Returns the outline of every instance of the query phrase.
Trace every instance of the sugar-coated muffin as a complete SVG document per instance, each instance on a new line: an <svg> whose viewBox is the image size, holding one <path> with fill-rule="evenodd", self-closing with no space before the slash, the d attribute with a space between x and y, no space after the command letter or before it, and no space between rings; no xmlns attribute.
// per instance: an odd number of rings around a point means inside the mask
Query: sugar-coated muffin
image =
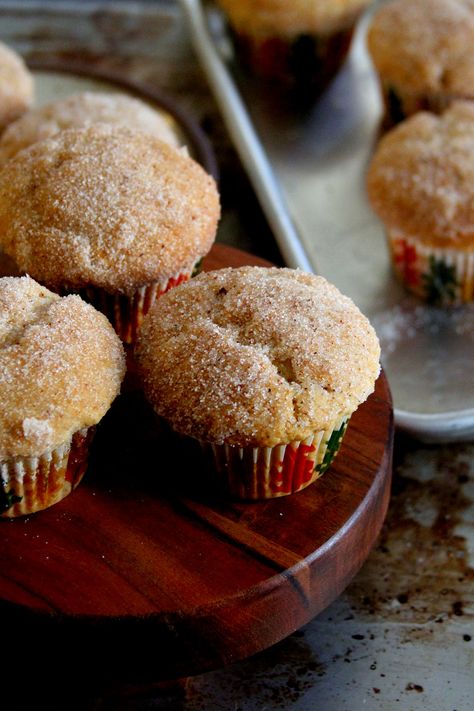
<svg viewBox="0 0 474 711"><path fill-rule="evenodd" d="M284 0L217 0L227 17L233 31L239 56L252 73L259 77L304 90L310 89L316 94L324 89L343 63L349 48L354 27L362 11L370 4L370 0L295 0L291 2Z"/></svg>
<svg viewBox="0 0 474 711"><path fill-rule="evenodd" d="M350 416L372 391L379 372L379 344L372 327L352 302L324 279L298 270L255 267L229 268L203 274L167 294L157 302L145 319L135 352L146 394L158 414L178 433L199 441L203 447L212 449L216 467L233 495L246 499L267 498L289 494L308 485L327 469L337 451Z"/></svg>
<svg viewBox="0 0 474 711"><path fill-rule="evenodd" d="M107 314L124 342L133 342L142 318L157 296L189 277L214 242L219 214L219 198L214 180L188 155L149 135L121 127L96 124L85 128L62 131L25 149L9 160L0 173L0 247L14 259L20 269L58 293L78 292Z"/></svg>
<svg viewBox="0 0 474 711"><path fill-rule="evenodd" d="M429 110L439 114L455 99L474 99L474 0L395 0L381 6L373 17L368 33L368 48L380 80L386 114L385 125L389 127L420 110Z"/></svg>
<svg viewBox="0 0 474 711"><path fill-rule="evenodd" d="M456 102L440 116L426 112L421 112L400 124L384 136L373 157L368 173L368 192L373 208L385 225L395 272L408 289L427 302L443 305L472 301L474 297L474 105L470 102Z"/></svg>
<svg viewBox="0 0 474 711"><path fill-rule="evenodd" d="M0 515L14 517L46 508L63 499L80 481L87 465L87 451L95 426L105 414L119 391L124 372L124 355L121 343L107 319L77 295L62 297L49 291L30 277L5 277L0 279Z"/></svg>
<svg viewBox="0 0 474 711"><path fill-rule="evenodd" d="M16 119L27 110L33 101L34 87L33 78L26 66L23 60L18 54L1 42L0 43L0 134L7 125Z"/></svg>
<svg viewBox="0 0 474 711"><path fill-rule="evenodd" d="M42 139L50 137L61 130L84 127L98 122L127 127L149 133L175 147L179 146L178 137L164 115L141 100L122 94L83 92L30 110L6 129L0 139L0 166L19 151Z"/></svg>

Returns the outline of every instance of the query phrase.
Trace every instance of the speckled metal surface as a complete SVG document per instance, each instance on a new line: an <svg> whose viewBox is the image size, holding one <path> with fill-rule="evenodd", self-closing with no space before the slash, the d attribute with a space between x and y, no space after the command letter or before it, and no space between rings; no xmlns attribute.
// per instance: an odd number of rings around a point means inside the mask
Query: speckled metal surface
<svg viewBox="0 0 474 711"><path fill-rule="evenodd" d="M322 614L296 634L252 659L188 680L185 685L163 691L105 692L89 703L80 702L76 707L113 710L178 709L185 711L249 711L268 709L303 711L413 710L468 711L474 707L474 444L422 445L401 436L397 437L393 498L379 544L345 593ZM192 110L215 144L223 177L224 218L219 238L275 260L279 258L193 56L178 8L173 2L137 3L88 3L0 2L0 37L28 57L66 60L119 69L129 76L152 81ZM36 708L57 708L51 703Z"/></svg>

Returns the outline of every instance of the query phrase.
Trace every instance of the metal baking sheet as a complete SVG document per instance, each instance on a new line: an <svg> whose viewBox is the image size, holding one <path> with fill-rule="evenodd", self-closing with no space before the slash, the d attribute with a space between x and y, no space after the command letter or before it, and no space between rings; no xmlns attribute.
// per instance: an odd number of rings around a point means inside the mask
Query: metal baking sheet
<svg viewBox="0 0 474 711"><path fill-rule="evenodd" d="M408 296L392 275L383 227L370 208L365 191L366 170L378 136L381 106L377 82L365 45L368 16L364 17L357 28L349 60L333 84L312 108L301 113L262 90L260 85L242 74L232 57L224 23L215 9L207 9L206 18L212 42L230 70L229 79L237 86L278 182L300 241L313 269L327 278L353 299L374 324L382 344L383 362L393 392L396 421L401 427L427 440L451 440L471 438L474 434L474 362L472 358L474 335L474 309L468 306L448 311L425 306ZM250 174L258 179L259 165L250 165Z"/></svg>

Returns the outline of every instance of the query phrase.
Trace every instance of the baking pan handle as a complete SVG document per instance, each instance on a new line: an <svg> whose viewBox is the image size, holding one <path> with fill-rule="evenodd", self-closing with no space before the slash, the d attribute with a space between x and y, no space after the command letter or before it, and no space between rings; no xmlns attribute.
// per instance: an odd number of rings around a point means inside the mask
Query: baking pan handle
<svg viewBox="0 0 474 711"><path fill-rule="evenodd" d="M244 104L227 68L218 53L206 24L202 8L199 0L180 0L181 6L187 19L194 48L219 107L224 121L230 136L245 168L271 228L285 263L292 268L298 267L309 272L315 271L305 251L291 219L282 193Z"/></svg>

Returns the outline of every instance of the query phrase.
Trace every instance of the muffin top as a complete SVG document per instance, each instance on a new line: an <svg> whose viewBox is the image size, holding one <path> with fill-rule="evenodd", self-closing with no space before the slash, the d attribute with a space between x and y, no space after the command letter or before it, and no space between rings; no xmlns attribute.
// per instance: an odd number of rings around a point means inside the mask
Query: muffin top
<svg viewBox="0 0 474 711"><path fill-rule="evenodd" d="M162 113L155 110L142 101L122 94L83 92L29 111L7 128L0 139L0 166L20 150L38 141L51 136L62 130L70 128L79 128L99 122L133 128L155 136L175 147L179 145L178 138Z"/></svg>
<svg viewBox="0 0 474 711"><path fill-rule="evenodd" d="M413 236L434 247L447 247L472 248L474 244L474 105L469 102L456 102L440 116L425 112L416 114L385 135L380 142L369 167L367 184L369 197L375 211L388 227L402 231L407 236Z"/></svg>
<svg viewBox="0 0 474 711"><path fill-rule="evenodd" d="M19 55L2 43L0 41L0 132L11 122L18 118L31 104L33 99L33 79L22 59Z"/></svg>
<svg viewBox="0 0 474 711"><path fill-rule="evenodd" d="M144 284L170 277L184 269L188 269L209 250L214 240L219 213L219 199L214 180L188 155L147 134L122 127L96 124L85 128L62 131L25 149L9 160L0 173L0 245L15 261L20 269L54 290L76 290L92 285L113 293L131 293Z"/></svg>
<svg viewBox="0 0 474 711"><path fill-rule="evenodd" d="M205 273L170 291L159 299L145 319L136 351L146 393L155 409L177 431L205 441L242 446L269 446L303 439L332 423L335 417L351 413L372 392L379 369L379 344L372 327L352 302L324 279L298 270L242 266Z"/></svg>
<svg viewBox="0 0 474 711"><path fill-rule="evenodd" d="M293 0L289 2L285 0L218 0L218 3L227 14L232 25L239 33L260 37L270 37L274 36L293 37L302 34L312 33L317 34L329 34L350 27L363 9L369 4L370 0Z"/></svg>
<svg viewBox="0 0 474 711"><path fill-rule="evenodd" d="M368 47L376 68L383 80L395 86L418 92L455 95L460 98L474 96L474 0L395 0L381 7L375 14L368 32Z"/></svg>
<svg viewBox="0 0 474 711"><path fill-rule="evenodd" d="M38 456L66 442L75 431L97 423L103 416L118 393L124 373L124 356L121 343L106 318L78 296L61 297L52 293L28 277L5 277L0 279L0 460L17 456Z"/></svg>

